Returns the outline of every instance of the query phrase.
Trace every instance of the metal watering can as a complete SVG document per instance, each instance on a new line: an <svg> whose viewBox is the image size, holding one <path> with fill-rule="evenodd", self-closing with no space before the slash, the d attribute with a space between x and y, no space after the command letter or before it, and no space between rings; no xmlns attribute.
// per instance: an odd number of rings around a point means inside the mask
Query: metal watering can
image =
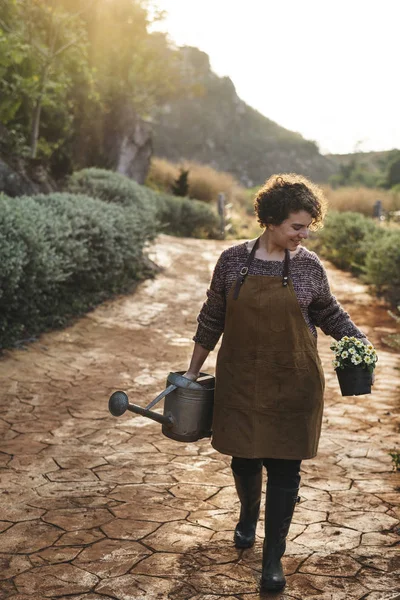
<svg viewBox="0 0 400 600"><path fill-rule="evenodd" d="M112 394L109 400L109 410L113 416L120 416L128 410L149 418L162 424L162 432L166 437L183 442L193 442L205 437L211 436L215 378L205 373L201 373L195 382L183 376L184 371L169 373L167 380L167 387L151 402L144 408L130 403L127 394L122 391L117 391ZM151 410L165 396L163 415Z"/></svg>

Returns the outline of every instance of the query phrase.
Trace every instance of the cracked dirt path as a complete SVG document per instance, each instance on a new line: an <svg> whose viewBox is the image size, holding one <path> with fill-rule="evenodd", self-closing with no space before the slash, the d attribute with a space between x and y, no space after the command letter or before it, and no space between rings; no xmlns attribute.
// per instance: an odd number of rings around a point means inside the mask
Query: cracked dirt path
<svg viewBox="0 0 400 600"><path fill-rule="evenodd" d="M33 600L56 598L75 600L166 600L248 600L258 598L263 522L259 526L255 548L238 552L231 543L238 510L228 458L213 451L208 440L188 445L162 437L160 425L131 413L116 419L107 412L108 396L116 389L125 389L133 402L144 405L163 388L169 370L186 370L197 316L216 257L230 242L193 240L160 236L151 256L166 271L139 286L135 294L106 303L65 330L48 334L26 349L7 352L0 362L0 599ZM297 600L394 600L400 598L399 497L400 473L393 473L388 451L398 444L399 357L379 340L395 326L382 306L367 294L365 288L346 274L329 267L330 280L335 293L380 351L376 385L371 396L341 398L331 364L330 340L321 333L319 343L327 381L325 418L318 458L303 462L301 495L302 501L296 508L284 563L289 580L285 592L270 597ZM215 351L204 367L213 372Z"/></svg>

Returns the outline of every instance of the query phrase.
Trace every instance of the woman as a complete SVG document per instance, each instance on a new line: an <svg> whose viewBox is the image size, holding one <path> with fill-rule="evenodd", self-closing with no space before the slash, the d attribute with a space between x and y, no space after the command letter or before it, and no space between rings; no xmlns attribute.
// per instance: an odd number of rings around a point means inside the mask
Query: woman
<svg viewBox="0 0 400 600"><path fill-rule="evenodd" d="M235 530L234 541L237 548L250 548L254 543L261 496L262 466L266 466L268 477L266 500L261 589L274 591L282 589L286 583L281 562L299 489L301 460L315 457L320 435L323 407L324 376L316 345L317 326L337 340L348 334L368 342L331 293L325 270L316 254L300 246L310 231L322 227L326 203L321 190L306 178L292 174L271 176L255 197L255 210L259 224L265 230L258 239L229 248L222 253L216 265L205 303L199 315L194 350L186 378L196 379L207 356L224 332L217 360L212 446L220 452L232 456L231 467L241 507L239 521Z"/></svg>

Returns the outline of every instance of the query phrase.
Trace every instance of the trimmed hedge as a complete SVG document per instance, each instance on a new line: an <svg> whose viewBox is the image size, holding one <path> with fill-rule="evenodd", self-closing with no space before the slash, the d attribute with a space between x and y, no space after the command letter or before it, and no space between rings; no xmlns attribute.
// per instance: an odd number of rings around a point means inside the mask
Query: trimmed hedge
<svg viewBox="0 0 400 600"><path fill-rule="evenodd" d="M377 226L373 220L357 212L342 212L330 211L326 217L323 229L318 234L318 245L320 254L331 261L334 265L341 269L349 270L356 274L361 274L364 270L365 260L370 244L381 237L383 230Z"/></svg>
<svg viewBox="0 0 400 600"><path fill-rule="evenodd" d="M148 228L151 224L155 231L161 231L172 235L190 237L203 237L214 238L218 237L219 220L215 211L208 203L156 192L118 173L96 168L90 168L74 173L67 183L67 190L73 193L83 193L100 199L106 202L121 204L126 207L134 207Z"/></svg>
<svg viewBox="0 0 400 600"><path fill-rule="evenodd" d="M34 335L47 329L65 324L72 316L81 314L111 295L130 289L134 282L152 274L143 255L144 246L155 238L159 231L185 236L214 237L218 235L218 217L210 206L202 202L156 193L119 174L99 169L87 169L73 175L68 182L69 192L14 198L0 196L0 259L2 267L0 273L0 348L8 347L17 341Z"/></svg>
<svg viewBox="0 0 400 600"><path fill-rule="evenodd" d="M214 239L219 237L219 220L215 211L205 202L163 194L157 194L157 214L160 224L160 231L172 235L184 237L189 237L210 238Z"/></svg>
<svg viewBox="0 0 400 600"><path fill-rule="evenodd" d="M6 347L17 340L63 323L74 315L82 313L112 294L126 290L136 281L149 274L143 259L143 246L150 237L143 229L141 218L133 211L128 211L121 206L110 204L82 195L61 193L31 197L10 198L0 195L0 259L2 266L0 277L0 347Z"/></svg>
<svg viewBox="0 0 400 600"><path fill-rule="evenodd" d="M371 245L366 256L365 265L365 280L374 287L377 293L383 296L390 301L393 306L398 306L400 303L400 230L394 229L388 231Z"/></svg>
<svg viewBox="0 0 400 600"><path fill-rule="evenodd" d="M327 215L323 229L318 232L313 244L318 253L341 269L348 270L361 277L364 282L373 287L375 292L395 306L400 303L400 229L389 229L376 223L371 219L355 212L332 212Z"/></svg>

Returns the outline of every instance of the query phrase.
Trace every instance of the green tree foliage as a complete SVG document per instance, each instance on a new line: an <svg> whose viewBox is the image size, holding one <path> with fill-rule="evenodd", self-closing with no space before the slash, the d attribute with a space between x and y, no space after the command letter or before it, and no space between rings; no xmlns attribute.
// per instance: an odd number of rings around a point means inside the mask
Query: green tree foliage
<svg viewBox="0 0 400 600"><path fill-rule="evenodd" d="M380 174L378 173L371 172L367 164L361 159L355 156L348 162L343 162L339 164L339 172L329 178L329 182L333 187L346 186L356 187L363 186L370 188L377 187L380 176Z"/></svg>
<svg viewBox="0 0 400 600"><path fill-rule="evenodd" d="M329 178L329 182L333 187L346 186L354 187L361 186L372 188L380 187L381 188L391 189L400 184L400 150L395 149L387 152L356 153L351 155L346 155L342 157L338 156L339 160L339 172Z"/></svg>
<svg viewBox="0 0 400 600"><path fill-rule="evenodd" d="M149 16L142 2L130 0L120 0L113 2L98 0L86 23L90 45L90 62L96 73L97 82L101 97L110 110L114 105L123 103L129 98L138 113L142 116L147 116L154 105L167 99L180 84L179 55L168 47L165 35L160 33L148 34Z"/></svg>
<svg viewBox="0 0 400 600"><path fill-rule="evenodd" d="M400 150L396 150L391 152L386 167L385 176L383 182L383 186L388 189L393 188L396 186L400 185Z"/></svg>
<svg viewBox="0 0 400 600"><path fill-rule="evenodd" d="M56 2L41 0L0 0L1 14L0 27L0 114L2 122L8 125L14 140L27 149L32 158L50 156L63 142L68 135L73 118L73 114L76 101L71 93L74 86L90 81L90 74L87 65L87 53L86 34L80 19L80 13L70 13ZM21 150L18 146L12 150Z"/></svg>
<svg viewBox="0 0 400 600"><path fill-rule="evenodd" d="M54 169L63 172L91 164L113 167L107 161L107 142L117 123L120 128L126 125L126 119L135 114L145 118L156 103L165 101L179 89L181 84L180 54L168 46L166 35L159 33L149 33L150 18L144 2L140 0L0 0L0 119L7 127L12 141L10 151L50 161Z"/></svg>

